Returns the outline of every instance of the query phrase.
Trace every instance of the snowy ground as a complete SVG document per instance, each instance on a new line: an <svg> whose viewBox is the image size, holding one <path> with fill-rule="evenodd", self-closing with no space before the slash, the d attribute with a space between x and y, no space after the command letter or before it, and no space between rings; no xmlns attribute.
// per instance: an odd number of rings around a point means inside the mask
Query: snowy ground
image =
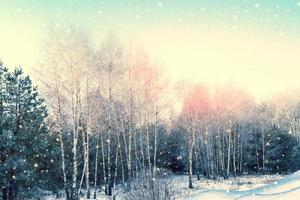
<svg viewBox="0 0 300 200"><path fill-rule="evenodd" d="M268 184L274 177L265 176L253 177L253 184L238 186L235 188L235 181L232 182L232 186L227 187L225 183L219 184L214 184L210 189L206 190L201 190L191 195L187 198L182 199L189 200L259 200L294 200L299 199L300 195L300 171L293 174L289 175L282 178L278 177L272 180L276 180ZM247 177L240 178L247 180ZM240 182L244 182L243 180ZM280 178L277 180L275 179Z"/></svg>
<svg viewBox="0 0 300 200"><path fill-rule="evenodd" d="M176 199L180 200L185 199L197 199L197 196L204 195L205 194L209 200L216 198L212 195L209 194L213 193L217 193L216 197L220 193L225 193L225 195L221 194L218 196L224 196L228 194L228 192L233 191L248 191L248 190L268 185L282 178L282 176L278 175L260 175L258 176L250 175L243 176L234 178L232 177L227 180L223 180L223 178L216 180L207 179L201 178L201 180L197 180L195 176L193 179L193 185L194 189L190 189L186 186L188 186L188 176L176 176L173 180L175 188L175 192L177 190ZM222 197L222 200L226 200L224 198ZM201 200L203 197L201 196Z"/></svg>
<svg viewBox="0 0 300 200"><path fill-rule="evenodd" d="M187 185L188 181L188 176L173 176L169 178L168 183L172 186L173 196L177 200L259 200L295 200L300 198L300 171L293 174L285 176L275 175L262 175L258 176L250 175L235 178L231 178L227 180L220 179L218 180L208 180L203 178L198 181L194 176L193 181L194 189L188 189ZM98 192L97 199L99 200L109 199ZM117 199L123 199L121 194L117 195ZM47 198L48 200L54 198Z"/></svg>

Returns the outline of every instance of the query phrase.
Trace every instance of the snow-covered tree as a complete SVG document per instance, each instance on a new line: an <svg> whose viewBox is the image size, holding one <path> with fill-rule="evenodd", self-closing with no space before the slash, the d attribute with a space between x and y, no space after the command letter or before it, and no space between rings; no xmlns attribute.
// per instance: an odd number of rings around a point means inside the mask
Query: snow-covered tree
<svg viewBox="0 0 300 200"><path fill-rule="evenodd" d="M47 111L43 100L39 95L36 87L32 85L32 82L28 76L24 76L22 69L18 68L11 72L7 72L7 69L0 65L1 87L1 142L0 146L1 150L1 184L3 195L3 199L14 199L21 197L30 196L41 179L40 173L44 173L48 168L46 159L50 160L50 156L47 152L49 147L49 143L47 133L47 128L45 123L45 119L47 116Z"/></svg>

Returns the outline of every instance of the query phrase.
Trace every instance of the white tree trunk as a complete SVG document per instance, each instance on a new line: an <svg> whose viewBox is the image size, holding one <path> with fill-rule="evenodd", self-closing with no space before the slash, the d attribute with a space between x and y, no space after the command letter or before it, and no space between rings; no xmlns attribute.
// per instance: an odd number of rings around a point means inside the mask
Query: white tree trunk
<svg viewBox="0 0 300 200"><path fill-rule="evenodd" d="M155 105L155 116L154 131L154 149L153 164L153 177L157 176L156 175L156 162L157 158L156 160L157 156L157 127L158 115L157 104L157 100L156 98Z"/></svg>
<svg viewBox="0 0 300 200"><path fill-rule="evenodd" d="M232 125L231 118L229 121L229 128L227 132L229 133L227 133L228 135L228 140L227 155L227 178L229 177L230 173L230 162L231 158L230 160L231 154L231 139Z"/></svg>
<svg viewBox="0 0 300 200"><path fill-rule="evenodd" d="M88 125L86 137L86 156L85 154L86 162L86 179L87 195L87 199L90 199L90 185L89 181L90 177L89 164L89 141L90 129L89 125Z"/></svg>
<svg viewBox="0 0 300 200"><path fill-rule="evenodd" d="M99 148L98 150L99 146L97 141L96 148L95 163L94 179L94 199L98 198L97 197L97 181L98 179L97 180L98 175L97 177L98 171L98 160Z"/></svg>

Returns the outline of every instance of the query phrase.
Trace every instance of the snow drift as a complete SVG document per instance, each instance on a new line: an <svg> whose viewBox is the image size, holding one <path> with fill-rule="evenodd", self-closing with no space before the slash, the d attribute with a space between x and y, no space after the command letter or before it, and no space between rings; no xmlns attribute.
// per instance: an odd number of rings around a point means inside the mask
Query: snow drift
<svg viewBox="0 0 300 200"><path fill-rule="evenodd" d="M186 199L187 200L245 200L258 200L256 199L263 200L292 200L296 199L300 197L300 171L296 172L270 184L252 189L242 191L236 190L209 190L203 191L192 196Z"/></svg>

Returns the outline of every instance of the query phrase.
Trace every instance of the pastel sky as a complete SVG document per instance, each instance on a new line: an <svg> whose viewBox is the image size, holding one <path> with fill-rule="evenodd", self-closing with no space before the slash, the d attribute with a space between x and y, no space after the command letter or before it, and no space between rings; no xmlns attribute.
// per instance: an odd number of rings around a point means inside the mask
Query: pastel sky
<svg viewBox="0 0 300 200"><path fill-rule="evenodd" d="M263 98L272 93L280 91L290 87L300 87L300 0L160 0L62 0L0 0L0 56L7 65L21 65L38 69L42 41L46 38L49 27L59 27L68 24L77 24L89 30L95 41L99 42L107 32L113 30L124 40L134 40L144 46L154 58L159 58L165 67L171 80L191 80L195 82L201 81L211 84L219 84L230 81L240 85L251 92L259 99Z"/></svg>

